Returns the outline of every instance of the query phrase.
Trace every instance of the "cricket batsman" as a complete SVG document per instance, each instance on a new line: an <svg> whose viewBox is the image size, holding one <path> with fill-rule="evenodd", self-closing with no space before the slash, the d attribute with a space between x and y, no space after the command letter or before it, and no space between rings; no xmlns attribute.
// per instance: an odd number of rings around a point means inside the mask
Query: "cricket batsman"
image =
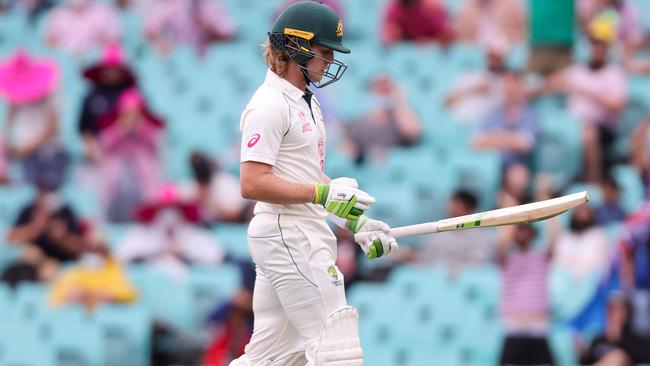
<svg viewBox="0 0 650 366"><path fill-rule="evenodd" d="M330 7L315 1L301 1L290 6L276 21L264 46L263 55L269 70L263 83L257 90L242 113L240 128L242 134L241 157L241 192L244 197L258 202L248 229L248 248L256 267L256 280L253 299L254 331L244 355L231 362L229 366L355 366L364 364L359 340L357 311L346 303L343 274L336 268L337 241L326 221L328 217L337 225L357 233L370 233L357 241L369 258L376 258L398 250L396 240L386 235L390 229L385 223L367 218L363 213L376 200L361 189L353 178L331 179L324 174L326 140L324 122L319 103L310 90L309 85L320 88L339 80L347 66L334 58L334 52L349 53L349 49L343 46L343 23Z"/></svg>

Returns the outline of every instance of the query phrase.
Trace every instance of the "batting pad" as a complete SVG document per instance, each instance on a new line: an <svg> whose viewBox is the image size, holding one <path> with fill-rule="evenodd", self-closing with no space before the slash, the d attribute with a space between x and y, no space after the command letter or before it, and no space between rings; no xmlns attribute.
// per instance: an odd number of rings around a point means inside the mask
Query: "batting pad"
<svg viewBox="0 0 650 366"><path fill-rule="evenodd" d="M357 311L354 307L348 306L336 311L330 314L326 320L321 330L316 353L316 361L315 366L363 366L363 353L360 344L358 325L358 315Z"/></svg>

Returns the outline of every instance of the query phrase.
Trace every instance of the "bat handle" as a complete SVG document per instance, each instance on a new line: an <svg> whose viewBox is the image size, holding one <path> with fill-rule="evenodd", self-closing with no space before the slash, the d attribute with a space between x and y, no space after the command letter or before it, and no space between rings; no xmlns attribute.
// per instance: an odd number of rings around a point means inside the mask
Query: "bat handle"
<svg viewBox="0 0 650 366"><path fill-rule="evenodd" d="M424 223L393 228L390 230L389 235L396 238L403 237L422 235L429 234L434 234L438 232L438 222L428 222Z"/></svg>

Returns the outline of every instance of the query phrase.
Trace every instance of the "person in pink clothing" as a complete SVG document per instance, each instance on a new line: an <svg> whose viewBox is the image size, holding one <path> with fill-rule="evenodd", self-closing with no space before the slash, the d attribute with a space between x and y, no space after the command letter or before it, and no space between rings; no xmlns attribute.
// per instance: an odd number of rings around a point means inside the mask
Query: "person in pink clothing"
<svg viewBox="0 0 650 366"><path fill-rule="evenodd" d="M115 110L110 112L103 121L99 136L99 143L102 150L102 157L100 165L102 188L102 200L105 206L107 219L111 221L127 221L133 218L135 206L140 202L151 198L151 194L156 191L162 181L162 175L160 159L160 144L162 136L163 122L151 113L146 106L144 98L137 89L128 89L119 98Z"/></svg>
<svg viewBox="0 0 650 366"><path fill-rule="evenodd" d="M82 56L94 48L100 48L112 43L118 42L122 34L122 27L115 10L107 4L95 2L95 0L67 0L54 9L49 16L45 37L48 44L52 47L60 48L76 56Z"/></svg>
<svg viewBox="0 0 650 366"><path fill-rule="evenodd" d="M163 54L169 54L177 45L184 44L192 46L201 54L212 42L231 39L235 33L235 26L234 22L225 9L217 0L161 0L145 21L145 33L150 42Z"/></svg>
<svg viewBox="0 0 650 366"><path fill-rule="evenodd" d="M569 112L579 120L582 126L585 167L584 175L587 181L595 183L599 182L611 163L607 158L607 154L615 141L618 118L627 104L627 77L623 69L617 64L607 62L610 46L615 34L612 28L613 24L593 23L590 41L591 53L588 63L572 65L549 78L548 91L566 93Z"/></svg>
<svg viewBox="0 0 650 366"><path fill-rule="evenodd" d="M439 0L391 0L385 8L384 19L381 32L381 38L384 44L390 44L401 41L429 42L433 41L445 44L449 42L453 37L453 30L443 1Z"/></svg>
<svg viewBox="0 0 650 366"><path fill-rule="evenodd" d="M469 0L461 7L455 22L456 35L459 40L478 44L488 50L494 39L503 39L507 50L516 45L526 40L528 23L526 11L523 2L515 0Z"/></svg>

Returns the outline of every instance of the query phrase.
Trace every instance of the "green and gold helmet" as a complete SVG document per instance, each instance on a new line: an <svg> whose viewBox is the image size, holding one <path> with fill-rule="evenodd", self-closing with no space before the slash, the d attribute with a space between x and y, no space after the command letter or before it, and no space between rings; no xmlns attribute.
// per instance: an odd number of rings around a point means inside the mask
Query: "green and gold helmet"
<svg viewBox="0 0 650 366"><path fill-rule="evenodd" d="M288 51L290 59L300 67L307 76L306 63L314 57L318 57L312 51L312 44L317 44L342 53L350 53L349 49L342 44L344 34L342 21L334 11L326 5L317 1L304 0L294 3L281 14L274 24L272 30L268 34L271 45L280 50ZM323 73L323 80L329 79L313 85L319 88L330 84L340 79L347 68L347 66L334 58L327 71Z"/></svg>

